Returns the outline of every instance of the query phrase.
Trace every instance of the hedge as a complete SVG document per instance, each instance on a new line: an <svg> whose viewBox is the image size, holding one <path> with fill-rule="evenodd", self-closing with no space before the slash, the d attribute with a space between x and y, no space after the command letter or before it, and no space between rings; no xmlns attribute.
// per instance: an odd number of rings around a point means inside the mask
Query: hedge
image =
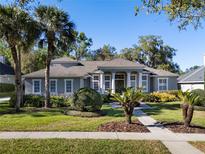
<svg viewBox="0 0 205 154"><path fill-rule="evenodd" d="M0 83L0 93L11 92L15 91L15 85L11 84L4 83Z"/></svg>
<svg viewBox="0 0 205 154"><path fill-rule="evenodd" d="M43 107L44 105L44 98L43 96L35 95L24 95L23 98L23 103L20 105L23 107ZM50 99L50 107L66 107L70 106L70 105L72 102L72 97L69 97L65 98L62 96L51 96ZM16 102L16 96L14 93L11 98L9 102L11 107L14 107Z"/></svg>

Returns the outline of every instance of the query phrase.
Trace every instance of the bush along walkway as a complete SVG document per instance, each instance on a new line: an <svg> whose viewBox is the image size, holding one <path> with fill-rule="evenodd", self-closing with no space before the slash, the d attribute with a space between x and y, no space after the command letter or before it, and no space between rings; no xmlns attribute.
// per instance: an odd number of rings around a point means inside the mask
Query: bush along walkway
<svg viewBox="0 0 205 154"><path fill-rule="evenodd" d="M176 154L201 154L203 153L199 150L190 145L187 141L205 141L205 134L186 134L174 133L165 128L161 125L160 125L152 118L140 110L143 108L150 109L152 108L146 105L147 104L142 104L139 108L135 108L134 114L138 117L138 120L146 126L150 131L150 133L117 132L0 132L0 139L20 139L24 138L35 139L61 138L70 139L109 139L130 140L159 140L168 148L171 153ZM116 106L112 105L114 106L112 107L118 107Z"/></svg>
<svg viewBox="0 0 205 154"><path fill-rule="evenodd" d="M150 131L152 133L158 136L164 136L168 140L165 140L161 139L162 143L168 148L171 153L176 154L197 154L203 154L203 152L202 152L191 145L188 142L184 141L180 141L179 135L176 134L166 128L163 127L163 125L157 123L157 121L152 118L142 111L139 109L152 109L147 105L142 103L140 106L142 108L138 109L135 109L134 114L135 115L137 116L139 121L147 127ZM168 139L169 137L170 139L169 141Z"/></svg>

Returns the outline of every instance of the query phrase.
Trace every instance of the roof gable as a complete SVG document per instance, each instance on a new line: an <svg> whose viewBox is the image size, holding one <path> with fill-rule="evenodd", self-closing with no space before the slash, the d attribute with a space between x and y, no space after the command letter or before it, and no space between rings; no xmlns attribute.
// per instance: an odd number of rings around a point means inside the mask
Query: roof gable
<svg viewBox="0 0 205 154"><path fill-rule="evenodd" d="M204 82L204 70L205 70L204 66L201 66L201 67L195 70L185 74L185 75L182 76L178 78L178 82L181 83L185 83Z"/></svg>

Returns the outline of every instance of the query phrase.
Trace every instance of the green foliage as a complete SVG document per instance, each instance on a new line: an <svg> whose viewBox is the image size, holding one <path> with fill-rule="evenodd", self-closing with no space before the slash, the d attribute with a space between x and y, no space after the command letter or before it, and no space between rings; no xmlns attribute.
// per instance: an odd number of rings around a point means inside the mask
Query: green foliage
<svg viewBox="0 0 205 154"><path fill-rule="evenodd" d="M131 106L129 107L134 107L138 104L139 104L140 101L143 97L142 93L140 91L136 91L132 88L126 88L126 89L122 94L122 96L120 93L116 93L112 94L113 98L111 98L115 101L119 102L122 106L122 107Z"/></svg>
<svg viewBox="0 0 205 154"><path fill-rule="evenodd" d="M205 9L204 11L205 4L203 0L176 0L166 1L166 2L163 0L141 0L140 6L137 6L136 9L136 15L138 14L141 9L147 11L145 12L159 14L165 13L168 17L171 22L177 21L179 29L187 29L185 28L189 25L191 25L196 29L201 27L201 23L203 20L205 16Z"/></svg>
<svg viewBox="0 0 205 154"><path fill-rule="evenodd" d="M115 101L119 102L122 106L123 107L126 118L128 124L131 124L132 122L131 118L132 118L134 107L138 106L139 104L140 106L140 101L143 97L142 93L140 92L142 91L136 91L135 89L131 88L126 88L124 92L122 92L122 96L120 93L116 93L112 94L113 98L111 98Z"/></svg>
<svg viewBox="0 0 205 154"><path fill-rule="evenodd" d="M73 106L76 110L81 111L87 111L91 112L98 111L101 109L103 103L102 100L101 95L93 89L89 88L83 88L79 89L75 94L74 92L73 101Z"/></svg>
<svg viewBox="0 0 205 154"><path fill-rule="evenodd" d="M168 91L166 92L154 92L150 94L144 94L143 101L146 102L170 102L177 101L179 100L178 95L177 96L175 91ZM178 91L177 92L178 94Z"/></svg>
<svg viewBox="0 0 205 154"><path fill-rule="evenodd" d="M33 95L25 95L23 99L24 99L23 103L24 101L24 106L27 107L43 107L44 101L44 97L43 96Z"/></svg>
<svg viewBox="0 0 205 154"><path fill-rule="evenodd" d="M159 69L167 70L175 73L179 73L180 72L179 65L173 62L173 58L176 54L176 49L173 48L165 44L161 37L160 36L148 35L146 36L141 36L140 35L138 44L133 46L133 48L129 48L129 49L126 48L121 51L120 57L125 58L132 61L137 61L140 63L152 68Z"/></svg>
<svg viewBox="0 0 205 154"><path fill-rule="evenodd" d="M20 105L23 107L43 107L44 105L44 97L39 95L24 95L23 98L23 103ZM65 98L62 96L51 96L51 102L50 107L67 107L71 105L72 101L72 97L69 97ZM10 102L10 106L13 107L15 106L16 100L16 96L14 93L11 97Z"/></svg>
<svg viewBox="0 0 205 154"><path fill-rule="evenodd" d="M77 32L76 37L76 41L74 45L73 44L73 49L75 53L75 56L76 60L81 60L83 58L87 56L89 48L91 47L92 43L92 39L87 37L85 34L86 33L81 32L81 33L78 34Z"/></svg>
<svg viewBox="0 0 205 154"><path fill-rule="evenodd" d="M113 47L108 44L109 45L104 45L103 47L96 50L90 52L87 57L88 60L100 60L102 61L107 60L111 60L117 55L115 51L116 51L115 47Z"/></svg>
<svg viewBox="0 0 205 154"><path fill-rule="evenodd" d="M52 107L67 107L71 105L73 100L73 98L71 97L64 98L63 96L51 96L51 101Z"/></svg>
<svg viewBox="0 0 205 154"><path fill-rule="evenodd" d="M108 103L112 102L112 97L111 90L108 90L107 93L102 95L102 99L104 103Z"/></svg>
<svg viewBox="0 0 205 154"><path fill-rule="evenodd" d="M184 92L180 90L178 96L179 94L179 96L183 103L185 103L191 105L196 105L200 100L200 96L198 94L191 92L188 91L188 90Z"/></svg>
<svg viewBox="0 0 205 154"><path fill-rule="evenodd" d="M9 92L14 92L15 90L15 85L11 84L4 83L0 83L0 93Z"/></svg>
<svg viewBox="0 0 205 154"><path fill-rule="evenodd" d="M196 89L191 91L193 92L192 93L196 94L201 97L199 99L195 104L195 105L200 106L205 106L205 91L201 89Z"/></svg>

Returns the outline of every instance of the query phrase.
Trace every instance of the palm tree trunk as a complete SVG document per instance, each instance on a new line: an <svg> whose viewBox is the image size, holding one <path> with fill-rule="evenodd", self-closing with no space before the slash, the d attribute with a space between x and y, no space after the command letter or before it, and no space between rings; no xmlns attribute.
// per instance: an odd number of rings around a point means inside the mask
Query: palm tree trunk
<svg viewBox="0 0 205 154"><path fill-rule="evenodd" d="M22 87L21 72L21 58L20 51L17 53L16 47L14 45L12 48L11 46L11 51L14 62L15 78L16 94L16 102L15 106L16 112L19 112L20 111L20 107L22 100Z"/></svg>
<svg viewBox="0 0 205 154"><path fill-rule="evenodd" d="M45 76L45 101L44 108L47 108L50 103L50 99L49 84L50 70L50 62L48 61L50 61L48 57L47 59L46 65Z"/></svg>
<svg viewBox="0 0 205 154"><path fill-rule="evenodd" d="M188 108L189 105L187 103L183 103L181 107L182 107L183 120L184 119L185 120L187 116L187 112Z"/></svg>
<svg viewBox="0 0 205 154"><path fill-rule="evenodd" d="M50 66L51 60L55 50L55 45L54 47L55 39L55 33L51 31L50 30L47 34L48 42L48 53L46 63L45 78L45 102L44 107L47 108L50 104L50 95L49 86L50 70Z"/></svg>
<svg viewBox="0 0 205 154"><path fill-rule="evenodd" d="M125 106L124 111L126 118L126 120L128 124L132 124L132 120L133 108L131 107L126 107Z"/></svg>
<svg viewBox="0 0 205 154"><path fill-rule="evenodd" d="M189 127L193 117L194 110L194 106L190 105L188 105L187 116L184 122L184 126L187 127Z"/></svg>

